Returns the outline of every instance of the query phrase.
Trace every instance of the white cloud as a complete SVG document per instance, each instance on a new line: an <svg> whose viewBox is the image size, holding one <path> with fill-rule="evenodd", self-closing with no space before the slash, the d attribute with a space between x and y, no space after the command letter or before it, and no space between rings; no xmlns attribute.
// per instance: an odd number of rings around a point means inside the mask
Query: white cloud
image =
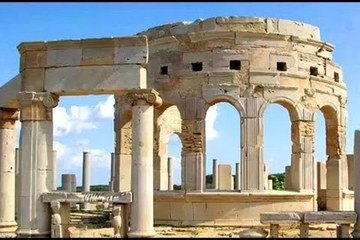
<svg viewBox="0 0 360 240"><path fill-rule="evenodd" d="M97 126L96 121L100 119L114 119L114 108L115 100L113 95L109 95L105 101L100 101L97 105L93 107L89 106L78 106L74 105L67 109L67 108L59 106L54 108L53 112L54 134L55 137L62 136L66 135L72 132L79 133L83 132L85 130L95 129Z"/></svg>
<svg viewBox="0 0 360 240"><path fill-rule="evenodd" d="M111 95L103 102L104 101L99 102L95 108L95 111L96 109L100 118L108 118L113 119L114 117L114 113L115 109L114 108L115 100L113 95Z"/></svg>
<svg viewBox="0 0 360 240"><path fill-rule="evenodd" d="M97 128L92 118L92 111L90 107L86 106L71 106L68 112L66 108L58 106L58 107L54 108L53 113L54 135L55 137L59 136L63 136L68 134L71 132L81 133L84 130L92 129Z"/></svg>
<svg viewBox="0 0 360 240"><path fill-rule="evenodd" d="M216 139L219 135L218 131L215 128L215 123L218 113L217 105L214 105L210 107L207 112L205 122L206 120L206 138L207 140L211 140Z"/></svg>
<svg viewBox="0 0 360 240"><path fill-rule="evenodd" d="M73 143L71 146L54 140L53 149L57 151L58 166L65 170L72 170L75 168L79 168L81 169L83 161L83 152L90 152L91 167L97 169L110 169L110 165L111 153L103 149L91 148L88 145L89 141L85 140L84 141L80 140L80 141Z"/></svg>

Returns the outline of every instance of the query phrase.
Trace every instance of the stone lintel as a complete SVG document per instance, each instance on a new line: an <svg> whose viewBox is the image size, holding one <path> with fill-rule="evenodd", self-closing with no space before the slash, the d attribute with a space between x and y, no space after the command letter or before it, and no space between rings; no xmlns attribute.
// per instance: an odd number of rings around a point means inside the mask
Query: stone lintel
<svg viewBox="0 0 360 240"><path fill-rule="evenodd" d="M300 223L303 213L299 212L269 212L267 213L261 213L260 216L260 222L264 224L289 224Z"/></svg>
<svg viewBox="0 0 360 240"><path fill-rule="evenodd" d="M54 94L46 92L20 92L18 96L19 103L20 109L20 121L52 121L52 108L56 107L58 103L58 97Z"/></svg>
<svg viewBox="0 0 360 240"><path fill-rule="evenodd" d="M154 105L155 108L160 107L162 104L162 100L159 95L159 94L156 90L152 89L136 89L132 90L128 90L126 96L126 100L129 104L133 105L144 104Z"/></svg>
<svg viewBox="0 0 360 240"><path fill-rule="evenodd" d="M303 219L305 223L328 223L347 224L351 224L356 222L356 220L357 214L353 211L321 211L319 212L305 212L304 215L304 219Z"/></svg>
<svg viewBox="0 0 360 240"><path fill-rule="evenodd" d="M0 108L0 129L14 129L16 120L18 120L19 114L18 109L6 108Z"/></svg>

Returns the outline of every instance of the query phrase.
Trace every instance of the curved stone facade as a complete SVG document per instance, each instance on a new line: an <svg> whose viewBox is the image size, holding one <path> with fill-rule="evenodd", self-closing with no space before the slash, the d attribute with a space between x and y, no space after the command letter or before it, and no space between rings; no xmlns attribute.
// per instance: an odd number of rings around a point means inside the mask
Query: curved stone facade
<svg viewBox="0 0 360 240"><path fill-rule="evenodd" d="M347 190L347 168L345 146L346 122L347 117L346 104L347 94L341 68L332 61L334 46L321 40L319 28L303 23L279 19L247 17L216 17L187 23L183 22L154 27L137 35L147 35L149 50L148 75L147 87L157 89L163 101L163 106L155 111L154 166L154 181L156 190L167 190L167 140L161 140L169 135L169 129L180 136L182 143L182 189L187 192L192 191L201 192L205 190L205 162L210 163L209 159L205 161L205 116L208 108L218 102L228 102L237 109L241 117L241 192L263 192L265 188L263 176L264 163L263 156L263 114L268 105L274 103L280 104L288 110L291 122L292 157L287 190L314 194L312 210L317 208L316 199L316 172L314 154L315 113L320 110L324 115L326 127L327 179L327 209L341 210L346 208L343 199L343 192ZM117 141L116 152L125 168L131 149L125 149L130 137L124 133L127 128L117 125L130 120L127 107L120 103L123 97L116 97L116 108L115 131L117 131ZM165 110L171 106L176 106L180 113L181 120Z"/></svg>

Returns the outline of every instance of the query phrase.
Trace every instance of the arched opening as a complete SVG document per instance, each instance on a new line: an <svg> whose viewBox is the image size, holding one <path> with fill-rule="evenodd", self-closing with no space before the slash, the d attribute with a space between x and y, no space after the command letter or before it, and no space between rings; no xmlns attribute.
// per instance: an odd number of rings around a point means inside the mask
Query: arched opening
<svg viewBox="0 0 360 240"><path fill-rule="evenodd" d="M264 115L264 123L263 128L264 136L263 140L264 166L264 190L290 190L289 184L291 177L289 172L291 167L292 148L291 119L293 109L289 105L282 102L275 102L278 104L270 104L266 109Z"/></svg>
<svg viewBox="0 0 360 240"><path fill-rule="evenodd" d="M154 190L178 190L181 186L182 173L181 162L181 151L182 147L181 136L182 119L178 107L173 105L158 113L158 116L155 121L154 138Z"/></svg>
<svg viewBox="0 0 360 240"><path fill-rule="evenodd" d="M206 190L240 190L240 167L241 151L240 152L241 141L240 123L241 118L240 113L233 105L226 102L220 102L209 107L206 113L205 123L206 149L205 167L206 175Z"/></svg>
<svg viewBox="0 0 360 240"><path fill-rule="evenodd" d="M173 133L169 138L168 143L168 161L167 166L168 186L168 190L181 190L182 188L182 170L181 161L182 143L180 138L178 134L177 133Z"/></svg>
<svg viewBox="0 0 360 240"><path fill-rule="evenodd" d="M317 188L317 198L318 210L326 210L326 163L327 159L326 148L326 124L325 119L323 114L320 110L315 113L315 128L314 151L314 157L316 162Z"/></svg>

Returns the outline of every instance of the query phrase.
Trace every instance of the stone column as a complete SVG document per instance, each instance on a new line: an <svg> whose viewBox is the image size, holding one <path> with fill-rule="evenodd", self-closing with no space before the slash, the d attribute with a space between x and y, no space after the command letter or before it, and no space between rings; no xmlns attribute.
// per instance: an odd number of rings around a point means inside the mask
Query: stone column
<svg viewBox="0 0 360 240"><path fill-rule="evenodd" d="M53 188L52 190L56 191L57 189L57 151L53 151L53 162L52 160L53 166L52 164L53 172Z"/></svg>
<svg viewBox="0 0 360 240"><path fill-rule="evenodd" d="M168 190L173 190L173 165L174 157L168 157L168 168L167 166L168 172Z"/></svg>
<svg viewBox="0 0 360 240"><path fill-rule="evenodd" d="M241 168L240 163L236 163L236 165L235 172L236 170L235 177L235 190L241 190L241 180L240 182L241 174L240 176L241 172Z"/></svg>
<svg viewBox="0 0 360 240"><path fill-rule="evenodd" d="M77 188L76 181L76 175L74 174L62 174L62 191L71 192L76 192L76 186Z"/></svg>
<svg viewBox="0 0 360 240"><path fill-rule="evenodd" d="M292 190L291 183L291 166L285 166L285 190Z"/></svg>
<svg viewBox="0 0 360 240"><path fill-rule="evenodd" d="M20 183L19 168L19 148L16 148L15 151L15 216L16 220L18 218L19 206L20 187Z"/></svg>
<svg viewBox="0 0 360 240"><path fill-rule="evenodd" d="M110 192L114 192L114 187L115 171L115 153L111 153L111 166L110 173L109 190Z"/></svg>
<svg viewBox="0 0 360 240"><path fill-rule="evenodd" d="M162 102L157 92L151 89L135 90L127 94L127 99L132 105L132 114L133 118L132 125L132 155L131 178L131 188L133 195L133 200L131 206L131 216L129 237L151 237L155 236L154 224L153 201L153 139L154 127L153 123L154 113L154 106L160 106Z"/></svg>
<svg viewBox="0 0 360 240"><path fill-rule="evenodd" d="M50 93L42 92L19 92L19 98L21 127L19 148L20 158L20 188L19 213L17 235L20 237L50 237L50 228L51 212L49 204L42 203L41 194L52 190L53 186L52 177L52 169L50 169L52 159L53 143L53 135L52 108L58 105L58 97Z"/></svg>
<svg viewBox="0 0 360 240"><path fill-rule="evenodd" d="M218 187L218 161L217 159L213 159L213 175L212 179L213 187L214 189L218 189L219 185Z"/></svg>
<svg viewBox="0 0 360 240"><path fill-rule="evenodd" d="M89 152L83 152L83 165L82 184L82 191L85 192L90 192L91 178L90 173L91 175L90 154ZM83 203L81 206L82 210L87 210L90 208L90 204L88 203Z"/></svg>
<svg viewBox="0 0 360 240"><path fill-rule="evenodd" d="M263 148L262 143L263 135L262 126L263 122L263 118L255 117L243 117L242 120L242 129L241 133L243 141L242 142L242 148L241 175L241 189L244 191L264 191L264 175L263 152Z"/></svg>
<svg viewBox="0 0 360 240"><path fill-rule="evenodd" d="M352 235L355 238L360 238L360 182L358 181L354 181L354 191L355 205L354 209L357 215L357 218ZM360 179L360 130L355 130L354 139L354 157L353 155L354 161L354 179Z"/></svg>
<svg viewBox="0 0 360 240"><path fill-rule="evenodd" d="M17 109L9 109L1 108L0 111L0 233L14 233L16 229L17 224L15 221L15 142L16 138L15 123L18 117L18 113Z"/></svg>
<svg viewBox="0 0 360 240"><path fill-rule="evenodd" d="M297 120L292 122L291 128L292 140L292 148L291 171L291 184L292 190L300 192L314 192L315 183L314 179L315 173L315 167L313 154L314 150L314 121Z"/></svg>

